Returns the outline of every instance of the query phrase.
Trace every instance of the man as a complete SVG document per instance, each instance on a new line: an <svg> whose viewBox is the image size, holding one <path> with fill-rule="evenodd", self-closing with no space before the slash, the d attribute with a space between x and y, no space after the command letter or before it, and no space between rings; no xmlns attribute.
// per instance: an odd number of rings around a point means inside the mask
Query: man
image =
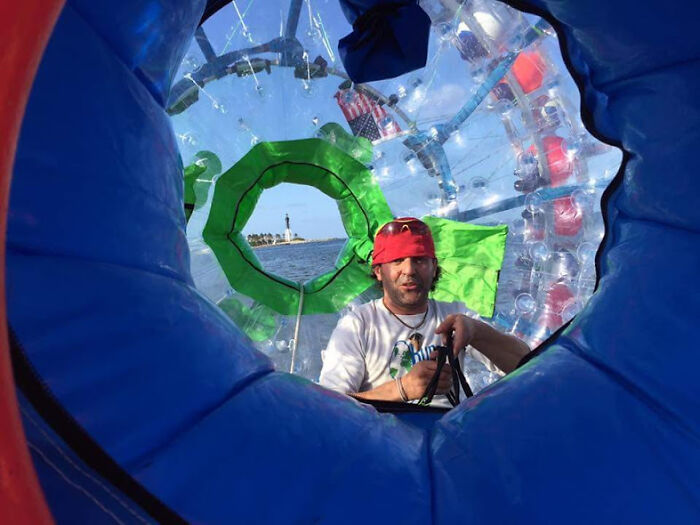
<svg viewBox="0 0 700 525"><path fill-rule="evenodd" d="M399 218L383 226L375 237L372 264L373 274L382 286L383 296L351 311L340 320L332 335L325 353L319 382L324 386L361 399L396 401L411 401L420 399L437 369L435 346L444 344L449 333L453 334L455 356L467 347L470 354L490 367L494 365L504 373L511 372L529 351L527 345L515 337L503 334L480 320L460 303L447 303L430 300L428 295L440 274L432 235L426 223L414 218ZM445 364L439 379L437 394L447 393L453 384L449 365ZM446 405L445 397L440 396L436 404Z"/></svg>

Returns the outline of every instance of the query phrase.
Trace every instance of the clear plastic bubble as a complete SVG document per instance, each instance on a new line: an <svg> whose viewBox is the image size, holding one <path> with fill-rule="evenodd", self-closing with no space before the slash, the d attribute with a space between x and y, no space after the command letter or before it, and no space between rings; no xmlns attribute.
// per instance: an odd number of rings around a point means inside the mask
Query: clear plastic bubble
<svg viewBox="0 0 700 525"><path fill-rule="evenodd" d="M571 197L571 203L575 206L580 210L584 210L589 209L592 207L594 200L594 193L584 189L579 188L572 192Z"/></svg>
<svg viewBox="0 0 700 525"><path fill-rule="evenodd" d="M456 35L454 25L451 23L440 23L440 24L433 26L435 31L439 38L440 45L443 46L451 45Z"/></svg>
<svg viewBox="0 0 700 525"><path fill-rule="evenodd" d="M409 80L409 84L412 88L416 89L424 84L423 79L420 77L414 77Z"/></svg>
<svg viewBox="0 0 700 525"><path fill-rule="evenodd" d="M581 311L582 307L581 303L578 301L571 301L565 305L560 315L561 315L562 323L565 323L572 319Z"/></svg>
<svg viewBox="0 0 700 525"><path fill-rule="evenodd" d="M532 213L541 212L543 211L543 206L544 202L541 196L535 193L531 193L526 196L525 201L525 208Z"/></svg>
<svg viewBox="0 0 700 525"><path fill-rule="evenodd" d="M480 192L484 192L488 189L489 181L484 177L479 176L473 177L470 181L469 186L472 191Z"/></svg>
<svg viewBox="0 0 700 525"><path fill-rule="evenodd" d="M472 390L475 394L499 379L500 379L500 376L490 371L484 364L467 354L464 358L464 374Z"/></svg>
<svg viewBox="0 0 700 525"><path fill-rule="evenodd" d="M558 280L564 279L569 280L573 279L579 272L579 264L577 258L570 252L565 250L550 253L546 262L546 273Z"/></svg>
<svg viewBox="0 0 700 525"><path fill-rule="evenodd" d="M414 174L419 171L421 167L420 163L414 154L412 153L406 156L403 159L408 169L409 173Z"/></svg>
<svg viewBox="0 0 700 525"><path fill-rule="evenodd" d="M597 250L596 246L590 242L582 242L577 249L577 256L581 264L582 265L586 265L591 263L595 258Z"/></svg>
<svg viewBox="0 0 700 525"><path fill-rule="evenodd" d="M524 234L525 230L525 221L521 219L516 219L510 223L509 228L509 234L516 236L520 236Z"/></svg>
<svg viewBox="0 0 700 525"><path fill-rule="evenodd" d="M526 293L520 293L515 299L514 303L516 311L520 314L528 314L534 311L537 305L536 301L530 294Z"/></svg>
<svg viewBox="0 0 700 525"><path fill-rule="evenodd" d="M544 242L538 241L528 243L528 252L531 258L536 261L541 262L546 261L550 254L550 250Z"/></svg>
<svg viewBox="0 0 700 525"><path fill-rule="evenodd" d="M297 359L294 365L294 373L300 375L304 375L309 370L310 366L310 360L306 357L301 359Z"/></svg>
<svg viewBox="0 0 700 525"><path fill-rule="evenodd" d="M274 351L276 351L276 349L274 341L270 339L268 339L261 343L260 346L261 351L268 355L270 354Z"/></svg>

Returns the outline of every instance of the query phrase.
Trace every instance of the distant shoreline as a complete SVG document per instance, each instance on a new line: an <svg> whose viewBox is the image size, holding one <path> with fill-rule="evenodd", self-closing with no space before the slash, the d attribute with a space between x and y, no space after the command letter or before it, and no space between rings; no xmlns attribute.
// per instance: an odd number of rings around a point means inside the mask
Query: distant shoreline
<svg viewBox="0 0 700 525"><path fill-rule="evenodd" d="M302 244L319 243L323 242L347 240L343 238L325 238L323 239L315 239L293 240L288 242L286 241L281 241L274 244L261 244L254 246L250 246L254 249L275 247L280 246L284 246Z"/></svg>

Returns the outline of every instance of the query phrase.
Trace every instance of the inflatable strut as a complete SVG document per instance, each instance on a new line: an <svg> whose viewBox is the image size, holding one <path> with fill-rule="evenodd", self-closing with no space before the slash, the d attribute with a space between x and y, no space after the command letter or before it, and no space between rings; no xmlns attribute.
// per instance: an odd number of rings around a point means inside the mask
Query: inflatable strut
<svg viewBox="0 0 700 525"><path fill-rule="evenodd" d="M28 443L50 509L57 522L265 522L528 523L700 522L700 419L696 320L700 295L693 291L700 262L697 161L700 69L697 27L700 5L687 0L665 9L656 2L617 0L599 4L569 0L510 3L546 17L557 30L567 62L580 88L588 129L626 151L624 166L605 198L606 238L598 259L599 283L594 297L567 329L539 357L456 408L425 431L296 377L276 372L221 311L207 301L192 286L186 242L182 168L166 108L174 73L206 7L204 2L141 0L95 2L68 0L51 37L32 88L15 159L9 209L6 254L8 321L13 333L13 360ZM36 500L27 477L7 476L8 459L16 449L2 441L0 472L3 521L14 512L36 523L25 502ZM52 20L47 10L24 35L42 35ZM352 1L354 19L383 1ZM10 9L22 18L39 4L29 1ZM42 38L38 37L25 59L35 56ZM17 86L17 106L28 92ZM15 437L20 431L9 413Z"/></svg>

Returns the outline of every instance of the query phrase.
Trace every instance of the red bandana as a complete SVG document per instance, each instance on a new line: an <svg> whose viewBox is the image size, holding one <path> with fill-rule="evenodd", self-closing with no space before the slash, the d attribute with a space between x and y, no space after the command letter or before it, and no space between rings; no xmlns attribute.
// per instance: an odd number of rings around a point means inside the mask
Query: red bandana
<svg viewBox="0 0 700 525"><path fill-rule="evenodd" d="M372 258L372 266L407 257L426 257L435 258L435 250L432 235L428 226L416 218L407 217L395 219L384 226L376 233Z"/></svg>

